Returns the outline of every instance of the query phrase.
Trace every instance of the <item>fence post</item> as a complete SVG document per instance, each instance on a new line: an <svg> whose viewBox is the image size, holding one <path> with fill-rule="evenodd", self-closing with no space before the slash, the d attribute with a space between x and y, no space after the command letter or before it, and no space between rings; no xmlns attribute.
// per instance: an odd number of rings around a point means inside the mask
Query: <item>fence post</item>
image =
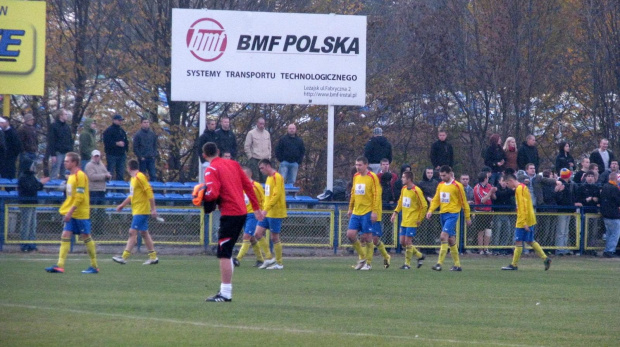
<svg viewBox="0 0 620 347"><path fill-rule="evenodd" d="M339 244L340 230L340 219L339 206L338 204L334 204L334 231L333 229L334 235L334 239L333 243L334 255L336 255Z"/></svg>
<svg viewBox="0 0 620 347"><path fill-rule="evenodd" d="M204 223L203 232L205 236L204 239L204 247L205 253L208 249L208 246L210 242L210 236L211 238L210 231L210 221L211 215L209 214L205 214L203 210L201 208L201 212L204 216Z"/></svg>
<svg viewBox="0 0 620 347"><path fill-rule="evenodd" d="M396 248L395 252L399 255L402 251L402 246L400 243L400 239L399 234L398 234L400 230L400 226L402 223L402 210L400 214L399 212L396 219L397 223L396 231L397 233L396 239L397 238Z"/></svg>
<svg viewBox="0 0 620 347"><path fill-rule="evenodd" d="M585 215L585 207L583 207L579 209L581 218L580 223L581 230L580 231L580 238L579 251L582 256L585 252L585 244L584 240L585 236L585 228L586 224Z"/></svg>
<svg viewBox="0 0 620 347"><path fill-rule="evenodd" d="M464 212L462 208L459 217L459 231L458 235L459 239L459 247L460 253L465 253L464 244L465 243L464 236L464 231L465 221Z"/></svg>
<svg viewBox="0 0 620 347"><path fill-rule="evenodd" d="M0 231L0 251L2 251L5 240L4 238L5 230L4 215L5 217L5 202L4 198L0 198L0 226L1 224Z"/></svg>

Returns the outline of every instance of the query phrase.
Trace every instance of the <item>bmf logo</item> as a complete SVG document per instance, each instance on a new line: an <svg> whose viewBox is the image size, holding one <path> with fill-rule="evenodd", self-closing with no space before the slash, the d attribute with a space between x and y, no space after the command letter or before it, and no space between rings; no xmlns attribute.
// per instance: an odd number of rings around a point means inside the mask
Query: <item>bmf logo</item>
<svg viewBox="0 0 620 347"><path fill-rule="evenodd" d="M220 23L210 18L202 18L193 23L188 30L186 37L186 44L193 56L202 61L207 62L211 62L217 60L223 55L227 45L227 36L223 27Z"/></svg>
<svg viewBox="0 0 620 347"><path fill-rule="evenodd" d="M15 74L28 74L32 72L35 67L36 33L35 28L31 25L18 22L8 21L3 20L0 26L0 73Z"/></svg>

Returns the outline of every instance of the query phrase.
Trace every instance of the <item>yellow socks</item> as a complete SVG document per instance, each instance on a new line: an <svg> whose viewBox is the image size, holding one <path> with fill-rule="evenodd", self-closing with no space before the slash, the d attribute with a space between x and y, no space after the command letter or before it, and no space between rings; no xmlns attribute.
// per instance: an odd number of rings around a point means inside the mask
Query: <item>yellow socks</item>
<svg viewBox="0 0 620 347"><path fill-rule="evenodd" d="M95 242L91 239L93 238L89 237L83 241L86 247L87 251L88 254L91 260L91 266L94 268L98 268L97 264L96 253L96 249Z"/></svg>
<svg viewBox="0 0 620 347"><path fill-rule="evenodd" d="M264 262L264 258L261 251L258 243L257 242L253 244L252 243L252 248L256 256L257 260L257 261Z"/></svg>
<svg viewBox="0 0 620 347"><path fill-rule="evenodd" d="M278 242L274 244L274 249L276 261L277 264L282 265L282 243L280 242Z"/></svg>
<svg viewBox="0 0 620 347"><path fill-rule="evenodd" d="M374 253L375 244L371 241L366 243L366 264L371 265L371 263L373 259Z"/></svg>
<svg viewBox="0 0 620 347"><path fill-rule="evenodd" d="M458 248L456 244L452 246L450 246L450 253L454 263L454 266L461 267L459 254L458 252Z"/></svg>
<svg viewBox="0 0 620 347"><path fill-rule="evenodd" d="M258 241L258 242L260 249L264 254L266 259L270 259L273 257L269 248L269 240L266 238L268 237L264 237L259 240Z"/></svg>
<svg viewBox="0 0 620 347"><path fill-rule="evenodd" d="M124 250L122 256L123 259L126 260L130 257L131 253L130 250Z"/></svg>
<svg viewBox="0 0 620 347"><path fill-rule="evenodd" d="M157 259L157 253L153 250L149 250L148 253L150 259L153 260Z"/></svg>
<svg viewBox="0 0 620 347"><path fill-rule="evenodd" d="M379 241L378 245L377 246L378 249L382 255L384 259L386 259L390 257L387 251L383 242Z"/></svg>
<svg viewBox="0 0 620 347"><path fill-rule="evenodd" d="M446 242L442 242L440 248L439 256L437 264L443 265L448 249L448 243Z"/></svg>
<svg viewBox="0 0 620 347"><path fill-rule="evenodd" d="M366 253L359 240L356 240L352 245L356 252L358 253L360 260L365 259Z"/></svg>
<svg viewBox="0 0 620 347"><path fill-rule="evenodd" d="M411 260L414 252L413 251L414 248L413 245L408 245L407 247L406 245L405 260L405 265L411 266Z"/></svg>
<svg viewBox="0 0 620 347"><path fill-rule="evenodd" d="M242 245L238 254L236 258L241 261L249 249L250 247L250 240L243 240L242 243Z"/></svg>
<svg viewBox="0 0 620 347"><path fill-rule="evenodd" d="M531 243L531 246L534 250L537 255L544 260L548 257L547 256L542 249L539 244L535 241Z"/></svg>
<svg viewBox="0 0 620 347"><path fill-rule="evenodd" d="M65 262L71 246L71 239L69 238L61 238L61 242L59 254L59 258L57 263L57 267L64 268Z"/></svg>
<svg viewBox="0 0 620 347"><path fill-rule="evenodd" d="M418 259L422 257L423 255L420 251L415 248L416 247L412 245L411 248L412 246L412 251L413 253Z"/></svg>
<svg viewBox="0 0 620 347"><path fill-rule="evenodd" d="M523 250L523 246L515 246L513 257L512 265L516 267L521 256Z"/></svg>

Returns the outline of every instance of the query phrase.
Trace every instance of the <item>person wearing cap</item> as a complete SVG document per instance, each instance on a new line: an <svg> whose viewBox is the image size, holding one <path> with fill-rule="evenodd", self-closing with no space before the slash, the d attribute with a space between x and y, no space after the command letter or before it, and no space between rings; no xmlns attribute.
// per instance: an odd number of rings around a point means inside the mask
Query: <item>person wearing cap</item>
<svg viewBox="0 0 620 347"><path fill-rule="evenodd" d="M52 179L65 178L64 159L66 153L73 151L74 143L71 129L67 123L68 111L64 109L57 109L53 114L55 121L50 125L47 138L48 142L46 158L51 158L51 168L49 177Z"/></svg>
<svg viewBox="0 0 620 347"><path fill-rule="evenodd" d="M91 157L91 152L95 149L96 137L96 123L94 119L90 118L85 118L83 122L83 129L79 136L79 152L81 159L81 167L84 171L86 164L90 161Z"/></svg>
<svg viewBox="0 0 620 347"><path fill-rule="evenodd" d="M576 194L575 184L571 180L572 172L568 169L565 168L560 171L560 181L562 185L556 193L556 202L559 207L565 207L559 209L559 212L564 213L570 213L575 211L574 206ZM571 254L569 250L562 248L567 246L570 226L570 215L558 215L555 239L555 243L556 247L561 247L556 250L556 255L569 255Z"/></svg>
<svg viewBox="0 0 620 347"><path fill-rule="evenodd" d="M124 119L121 115L117 114L113 118L113 124L106 129L103 134L104 149L107 157L107 169L113 176L114 180L123 180L127 152L128 150L128 141L126 132L121 126Z"/></svg>
<svg viewBox="0 0 620 347"><path fill-rule="evenodd" d="M453 147L447 140L447 131L440 129L438 132L438 140L433 143L431 147L430 157L433 168L437 171L439 171L440 166L447 165L454 168L454 154Z"/></svg>
<svg viewBox="0 0 620 347"><path fill-rule="evenodd" d="M3 118L0 118L0 127L4 135L6 144L6 150L0 162L0 177L12 179L16 178L16 161L22 151L22 145L15 129L11 127L7 119Z"/></svg>
<svg viewBox="0 0 620 347"><path fill-rule="evenodd" d="M380 173L381 167L381 160L385 158L391 163L392 161L392 146L388 140L383 136L381 127L377 127L373 129L373 135L366 144L364 150L364 155L368 160L369 165L369 169L376 174Z"/></svg>
<svg viewBox="0 0 620 347"><path fill-rule="evenodd" d="M23 166L25 167L25 159L28 159L31 163L36 162L37 158L38 144L38 137L36 127L34 126L35 122L35 117L31 114L26 114L24 117L23 124L18 128L17 133L22 145L22 152L20 155L20 167Z"/></svg>
<svg viewBox="0 0 620 347"><path fill-rule="evenodd" d="M101 161L101 155L100 151L95 149L89 153L90 160L85 167L85 172L89 180L89 188L91 205L97 205L102 203L106 192L106 181L110 179L111 175Z"/></svg>

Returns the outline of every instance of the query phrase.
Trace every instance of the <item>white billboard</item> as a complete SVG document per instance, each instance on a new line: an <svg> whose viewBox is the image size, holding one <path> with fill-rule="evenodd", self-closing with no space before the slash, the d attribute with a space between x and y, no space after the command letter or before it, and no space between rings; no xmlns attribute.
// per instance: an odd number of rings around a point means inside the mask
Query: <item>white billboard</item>
<svg viewBox="0 0 620 347"><path fill-rule="evenodd" d="M366 81L366 16L356 16L251 12L183 9L172 9L171 96L173 101L197 101L254 103L307 104L334 105L365 105Z"/></svg>

